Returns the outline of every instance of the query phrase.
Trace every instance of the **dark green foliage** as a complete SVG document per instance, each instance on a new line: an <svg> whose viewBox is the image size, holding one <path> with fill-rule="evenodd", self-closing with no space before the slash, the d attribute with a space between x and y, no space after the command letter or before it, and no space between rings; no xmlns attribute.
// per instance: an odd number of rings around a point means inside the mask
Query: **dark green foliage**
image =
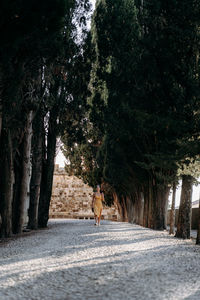
<svg viewBox="0 0 200 300"><path fill-rule="evenodd" d="M90 106L87 125L87 133L85 141L77 141L67 153L75 168L77 174L83 177L90 184L100 180L109 183L118 195L133 199L137 199L138 190L144 193L149 209L147 219L148 226L154 228L165 228L165 216L168 186L172 184L176 177L178 168L191 158L195 158L199 152L199 107L200 103L199 76L199 20L200 4L195 0L185 1L142 1L116 0L104 1L98 0L94 14L91 31L92 35L92 47L96 53L91 63L91 72L89 88L91 95L88 100ZM92 177L88 177L88 169ZM158 215L162 210L162 216Z"/></svg>
<svg viewBox="0 0 200 300"><path fill-rule="evenodd" d="M101 77L107 90L107 95L104 122L107 126L106 130L109 134L108 143L108 150L111 146L112 157L116 157L117 167L117 175L121 169L120 161L127 173L128 166L135 168L134 163L155 175L162 185L166 179L170 183L170 176L176 173L176 162L191 154L193 148L191 138L195 138L199 132L199 85L197 73L197 59L199 42L197 29L199 8L197 3L193 1L176 1L172 3L168 1L145 1L141 12L137 18L133 2L125 1L111 1L105 2L100 1L96 11L95 22L96 38L99 68L96 73ZM97 92L93 98L94 110L96 103L96 97ZM132 5L131 9L127 10L127 5ZM113 171L113 166L106 168ZM127 178L121 170L122 177ZM115 148L116 155L112 154ZM123 28L120 32L119 27Z"/></svg>
<svg viewBox="0 0 200 300"><path fill-rule="evenodd" d="M38 124L39 128L43 128L43 161L37 161L37 172L44 173L42 180L48 184L48 189L44 191L41 198L45 199L43 207L45 207L44 217L46 224L48 219L48 207L51 196L51 189L57 136L63 132L66 115L70 116L70 109L74 115L78 114L80 100L71 94L76 95L74 81L78 87L78 74L73 73L81 51L81 42L77 43L78 36L77 32L82 30L82 38L85 38L87 13L90 8L88 0L77 0L7 1L2 0L0 4L0 37L1 41L0 58L0 198L1 202L0 211L2 218L2 235L10 235L12 230L11 218L14 220L14 233L17 225L21 229L21 225L15 224L18 217L22 220L23 210L15 208L21 192L19 188L21 184L26 190L28 182L22 183L22 177L20 173L24 157L22 152L26 121L30 113L34 116L40 115L39 121L43 124ZM34 222L30 227L37 228L36 212L38 203L32 198L34 210L31 215ZM9 148L10 158L4 169L4 162L6 158L6 136L9 136ZM38 188L39 182L35 173L32 188ZM38 195L38 191L32 191L32 195ZM9 189L4 183L9 180ZM22 208L25 200L21 197L22 203ZM14 193L12 189L15 178ZM43 162L43 169L40 167ZM38 151L33 151L33 155ZM14 194L14 201L12 200Z"/></svg>

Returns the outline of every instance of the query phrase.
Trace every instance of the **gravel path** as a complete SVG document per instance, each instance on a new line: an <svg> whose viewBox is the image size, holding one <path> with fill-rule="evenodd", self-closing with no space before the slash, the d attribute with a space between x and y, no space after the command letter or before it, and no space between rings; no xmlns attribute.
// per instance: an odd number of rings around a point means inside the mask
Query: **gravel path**
<svg viewBox="0 0 200 300"><path fill-rule="evenodd" d="M154 231L130 224L124 223L117 223L104 221L100 227L95 227L92 220L55 220L49 222L49 229L38 232L0 245L0 300L7 300L40 300L80 300L95 299L102 300L106 299L113 300L129 300L168 299L172 300L187 299L193 300L200 299L200 247L194 245L194 241L182 241L169 236L167 232Z"/></svg>

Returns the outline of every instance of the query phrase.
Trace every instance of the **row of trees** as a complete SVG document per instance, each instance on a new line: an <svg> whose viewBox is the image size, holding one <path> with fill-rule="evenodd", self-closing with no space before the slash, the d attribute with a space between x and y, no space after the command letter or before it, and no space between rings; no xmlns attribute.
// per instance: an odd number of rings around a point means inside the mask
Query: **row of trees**
<svg viewBox="0 0 200 300"><path fill-rule="evenodd" d="M85 37L85 31L87 20L87 16L90 6L88 0L50 0L10 1L2 0L0 6L0 38L1 42L0 57L0 237L8 237L15 233L20 233L23 229L28 190L30 189L30 198L28 227L34 229L47 226L49 206L51 195L57 136L61 134L64 128L70 132L71 119L78 121L82 103L80 96L80 89L83 94L84 77L81 73L84 65L83 54L86 50L82 47L81 42Z"/></svg>
<svg viewBox="0 0 200 300"><path fill-rule="evenodd" d="M178 225L176 237L190 238L191 202L193 181L199 174L199 159L200 145L199 141L200 121L199 48L200 48L199 22L200 2L192 0L177 0L171 1L149 0L98 0L92 22L91 33L90 56L86 57L90 71L87 99L82 117L81 134L70 137L66 131L62 137L65 154L70 161L67 170L81 177L92 186L101 181L109 202L113 197L117 202L122 215L126 220L154 229L165 229L169 194L171 186L175 192L178 180L182 177L182 191ZM200 226L196 243L200 243ZM171 218L173 232L174 213Z"/></svg>
<svg viewBox="0 0 200 300"><path fill-rule="evenodd" d="M182 177L182 191L177 232L177 237L190 238L190 230L192 185L199 172L199 131L200 127L199 94L199 18L200 4L195 0L154 1L142 0L98 0L93 17L91 30L86 35L87 19L90 6L87 0L68 0L1 2L0 7L1 20L0 87L0 236L5 237L22 232L26 207L27 192L30 188L30 195L28 228L47 227L49 206L51 195L57 137L61 135L64 146L64 151L70 163L67 167L68 172L79 176L92 187L101 182L106 194L107 203L116 200L123 219L154 229L165 229L169 191L173 186L174 196L178 180ZM173 232L174 213L172 208L171 221L171 232ZM197 241L200 244L200 223Z"/></svg>

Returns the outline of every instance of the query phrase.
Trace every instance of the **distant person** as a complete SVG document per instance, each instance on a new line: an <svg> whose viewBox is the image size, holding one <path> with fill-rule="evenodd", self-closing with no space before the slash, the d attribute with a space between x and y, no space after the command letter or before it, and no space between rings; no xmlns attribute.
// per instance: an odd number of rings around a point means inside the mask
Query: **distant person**
<svg viewBox="0 0 200 300"><path fill-rule="evenodd" d="M93 194L92 205L92 209L94 213L95 223L95 225L100 226L100 223L102 211L103 208L102 201L104 201L104 195L102 191L101 193L100 186L101 185L97 185L97 191Z"/></svg>

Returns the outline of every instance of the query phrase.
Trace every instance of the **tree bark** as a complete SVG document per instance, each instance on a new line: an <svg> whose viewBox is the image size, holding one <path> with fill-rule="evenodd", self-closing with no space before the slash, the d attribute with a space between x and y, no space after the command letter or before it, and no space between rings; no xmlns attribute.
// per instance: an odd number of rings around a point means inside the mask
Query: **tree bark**
<svg viewBox="0 0 200 300"><path fill-rule="evenodd" d="M168 200L170 188L168 187L155 187L154 201L155 207L154 216L154 222L153 229L160 230L168 229L167 228L167 214Z"/></svg>
<svg viewBox="0 0 200 300"><path fill-rule="evenodd" d="M14 162L14 170L15 178L13 195L12 210L12 230L15 235L17 232L19 216L20 215L19 206L20 190L22 175L22 151L21 149L23 148L21 144L17 152L16 151Z"/></svg>
<svg viewBox="0 0 200 300"><path fill-rule="evenodd" d="M200 245L200 199L199 201L199 213L198 222L198 226L197 235L196 244Z"/></svg>
<svg viewBox="0 0 200 300"><path fill-rule="evenodd" d="M172 202L170 213L170 227L169 234L174 234L175 232L175 207L176 191L176 185L177 184L173 183L173 187Z"/></svg>
<svg viewBox="0 0 200 300"><path fill-rule="evenodd" d="M154 227L154 223L153 212L155 211L155 207L154 203L155 199L153 197L153 186L151 181L149 182L148 199L148 205L147 209L148 209L147 213L148 215L148 225L147 227L152 229L156 229Z"/></svg>
<svg viewBox="0 0 200 300"><path fill-rule="evenodd" d="M0 101L0 136L1 138L2 124L2 104ZM1 98L0 100L1 102Z"/></svg>
<svg viewBox="0 0 200 300"><path fill-rule="evenodd" d="M0 102L0 144L1 146L1 139L2 125L2 103ZM0 206L0 232L1 230L2 219L1 214L1 204ZM0 100L1 102L2 101L1 98L0 96ZM0 166L1 168L1 163Z"/></svg>
<svg viewBox="0 0 200 300"><path fill-rule="evenodd" d="M18 211L16 223L15 233L21 233L23 229L23 226L25 222L26 207L26 203L28 195L29 182L30 176L30 162L31 148L32 128L32 111L30 111L27 117L25 131L23 139L22 156L22 166L21 164L22 177L19 184L20 184L19 191L19 198L17 202L17 209Z"/></svg>
<svg viewBox="0 0 200 300"><path fill-rule="evenodd" d="M113 195L115 203L117 204L119 215L120 213L121 222L127 222L128 220L127 210L126 203L124 196L120 196L116 194L118 193L114 193Z"/></svg>
<svg viewBox="0 0 200 300"><path fill-rule="evenodd" d="M28 205L26 206L25 207L28 195L28 191L30 182L30 178L31 158L31 150L32 130L32 125L33 115L32 111L30 112L29 112L27 121L26 130L24 138L23 151L23 162L22 166L23 174L21 184L20 205L20 210L21 212L19 222L19 232L21 232L25 221L25 216Z"/></svg>
<svg viewBox="0 0 200 300"><path fill-rule="evenodd" d="M143 225L143 209L144 211L143 202L143 194L141 192L137 191L133 197L134 201L133 204L133 221L134 223L139 225Z"/></svg>
<svg viewBox="0 0 200 300"><path fill-rule="evenodd" d="M139 215L138 224L142 226L143 224L143 220L144 206L144 195L141 191L140 193L139 198Z"/></svg>
<svg viewBox="0 0 200 300"><path fill-rule="evenodd" d="M143 226L147 228L148 226L148 212L149 202L148 189L146 186L144 189L144 204L143 219Z"/></svg>
<svg viewBox="0 0 200 300"><path fill-rule="evenodd" d="M0 166L0 197L1 201L0 208L2 222L0 232L0 236L3 237L10 237L12 234L12 211L13 189L14 180L13 163L13 149L12 142L11 133L9 129L5 130L6 129L2 129L1 142L1 150L0 159L1 157Z"/></svg>
<svg viewBox="0 0 200 300"><path fill-rule="evenodd" d="M42 154L43 136L42 132L43 124L43 118L40 111L38 111L33 123L33 127L32 148L32 174L30 184L30 203L28 213L29 217L28 228L33 229L37 229L38 225L38 209L40 193L40 189L42 174Z"/></svg>
<svg viewBox="0 0 200 300"><path fill-rule="evenodd" d="M51 199L53 181L54 165L56 147L57 127L57 113L52 110L50 113L49 124L47 140L47 152L46 156L47 156L43 161L42 175L40 193L39 205L38 214L38 226L39 228L43 228L47 227L47 225L49 217L49 207Z"/></svg>
<svg viewBox="0 0 200 300"><path fill-rule="evenodd" d="M190 239L191 223L191 218L192 208L191 210L192 204L192 192L193 180L192 176L188 175L183 175L182 178L182 183L181 198L179 211L177 229L176 233L176 237L186 239Z"/></svg>
<svg viewBox="0 0 200 300"><path fill-rule="evenodd" d="M170 188L167 186L161 186L156 183L156 180L151 180L149 183L148 204L148 228L150 228L156 230L162 230L167 229L167 210L168 200Z"/></svg>
<svg viewBox="0 0 200 300"><path fill-rule="evenodd" d="M121 201L120 201L118 196L114 191L113 196L114 202L117 206L120 217L120 221L123 222L125 221L124 214L124 209L123 209Z"/></svg>
<svg viewBox="0 0 200 300"><path fill-rule="evenodd" d="M120 202L122 207L123 216L123 220L124 222L128 222L128 218L127 205L125 196L121 196L120 198Z"/></svg>
<svg viewBox="0 0 200 300"><path fill-rule="evenodd" d="M127 213L128 221L130 223L135 223L135 206L133 200L130 196L125 196L125 200Z"/></svg>

